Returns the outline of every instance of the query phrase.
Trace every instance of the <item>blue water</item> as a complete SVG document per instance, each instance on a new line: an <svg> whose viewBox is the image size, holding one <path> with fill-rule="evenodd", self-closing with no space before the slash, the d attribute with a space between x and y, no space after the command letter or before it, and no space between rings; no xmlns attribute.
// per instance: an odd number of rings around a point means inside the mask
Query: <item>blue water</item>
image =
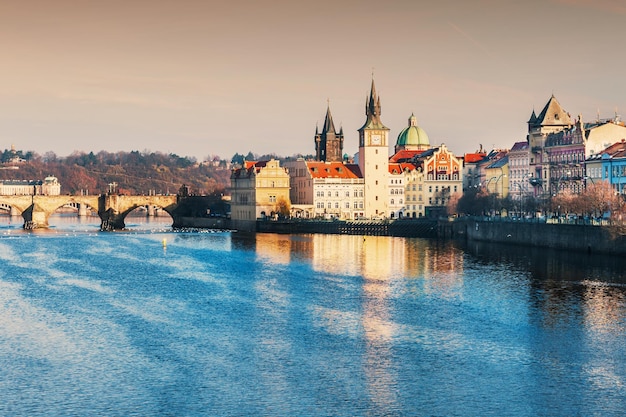
<svg viewBox="0 0 626 417"><path fill-rule="evenodd" d="M0 223L0 415L7 416L384 416L619 416L626 410L626 289L621 266L616 260L527 250L399 238L322 235L295 236L264 234L173 232L160 221L130 220L126 232L100 233L95 222L58 219L47 232L22 232L17 224Z"/></svg>

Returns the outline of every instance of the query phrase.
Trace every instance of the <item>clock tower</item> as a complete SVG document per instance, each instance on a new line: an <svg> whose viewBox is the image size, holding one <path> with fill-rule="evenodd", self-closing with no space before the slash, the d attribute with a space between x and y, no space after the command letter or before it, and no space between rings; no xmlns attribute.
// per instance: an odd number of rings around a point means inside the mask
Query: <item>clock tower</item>
<svg viewBox="0 0 626 417"><path fill-rule="evenodd" d="M389 217L388 208L388 165L389 153L388 146L389 128L383 125L380 119L381 110L380 99L377 95L373 78L372 81L371 90L365 106L366 122L359 130L359 167L364 179L365 187L365 217Z"/></svg>

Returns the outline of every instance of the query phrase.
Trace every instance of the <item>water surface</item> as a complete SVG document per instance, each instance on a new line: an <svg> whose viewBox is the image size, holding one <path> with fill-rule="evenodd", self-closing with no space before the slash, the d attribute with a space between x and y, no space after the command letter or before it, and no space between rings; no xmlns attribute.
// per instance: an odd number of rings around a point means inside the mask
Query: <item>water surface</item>
<svg viewBox="0 0 626 417"><path fill-rule="evenodd" d="M99 222L56 217L49 231L24 232L17 223L2 222L0 231L0 415L202 416L206 415L433 416L618 416L626 409L626 295L622 264L617 259L532 249L401 238L324 235L248 235L226 232L172 232L164 221L141 218L127 220L128 232L99 233Z"/></svg>

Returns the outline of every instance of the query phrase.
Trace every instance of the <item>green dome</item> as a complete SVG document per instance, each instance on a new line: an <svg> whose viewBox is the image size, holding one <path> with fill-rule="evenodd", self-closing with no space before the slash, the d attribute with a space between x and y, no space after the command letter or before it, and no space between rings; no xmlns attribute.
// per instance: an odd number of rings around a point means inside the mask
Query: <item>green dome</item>
<svg viewBox="0 0 626 417"><path fill-rule="evenodd" d="M412 114L409 120L409 126L402 130L398 136L396 147L411 148L426 148L430 147L430 144L428 136L424 130L421 127L417 126L416 117Z"/></svg>

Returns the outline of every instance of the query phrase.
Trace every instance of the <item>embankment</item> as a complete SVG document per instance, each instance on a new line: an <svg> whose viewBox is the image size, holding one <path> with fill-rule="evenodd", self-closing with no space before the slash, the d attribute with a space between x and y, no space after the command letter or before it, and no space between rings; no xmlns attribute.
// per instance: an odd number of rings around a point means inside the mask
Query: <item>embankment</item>
<svg viewBox="0 0 626 417"><path fill-rule="evenodd" d="M618 254L626 254L626 236L618 234L615 229L610 226L603 226L568 224L554 224L529 222L497 221L474 219L458 219L452 222L440 223L440 237L447 237L464 238L468 240L551 248L591 253Z"/></svg>

